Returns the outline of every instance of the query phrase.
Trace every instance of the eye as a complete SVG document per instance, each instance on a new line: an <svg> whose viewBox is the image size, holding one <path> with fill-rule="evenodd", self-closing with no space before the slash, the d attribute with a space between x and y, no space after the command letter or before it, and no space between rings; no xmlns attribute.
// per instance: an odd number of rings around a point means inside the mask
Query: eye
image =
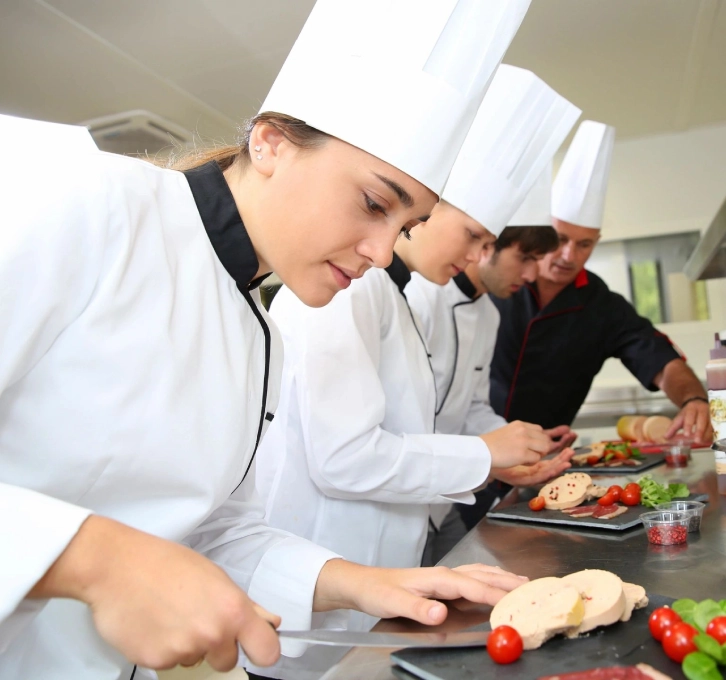
<svg viewBox="0 0 726 680"><path fill-rule="evenodd" d="M379 204L372 199L365 193L363 193L364 198L368 211L372 213L380 213L387 217L386 210Z"/></svg>
<svg viewBox="0 0 726 680"><path fill-rule="evenodd" d="M482 240L483 237L481 235L474 232L468 229L467 230L469 235L472 240L477 241Z"/></svg>

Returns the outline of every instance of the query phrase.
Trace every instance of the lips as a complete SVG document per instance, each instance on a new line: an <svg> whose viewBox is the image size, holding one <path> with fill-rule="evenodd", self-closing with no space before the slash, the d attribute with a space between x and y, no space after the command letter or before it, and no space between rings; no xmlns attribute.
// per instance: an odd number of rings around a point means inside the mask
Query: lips
<svg viewBox="0 0 726 680"><path fill-rule="evenodd" d="M352 280L359 278L363 275L354 271L334 265L334 264L328 261L327 263L330 267L331 271L336 282L340 289L344 289L348 288Z"/></svg>

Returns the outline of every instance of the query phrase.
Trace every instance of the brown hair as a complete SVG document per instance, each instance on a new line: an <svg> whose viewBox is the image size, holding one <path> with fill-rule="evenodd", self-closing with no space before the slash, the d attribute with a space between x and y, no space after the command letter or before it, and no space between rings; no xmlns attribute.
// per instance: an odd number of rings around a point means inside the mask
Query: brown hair
<svg viewBox="0 0 726 680"><path fill-rule="evenodd" d="M557 249L559 245L559 240L556 230L551 226L527 226L523 227L506 227L495 241L495 253L517 244L523 254L544 255Z"/></svg>
<svg viewBox="0 0 726 680"><path fill-rule="evenodd" d="M183 171L198 167L214 160L218 163L223 171L236 162L246 164L249 160L249 144L252 131L256 124L267 124L281 132L286 139L294 145L302 149L313 149L322 146L331 136L306 124L302 121L288 115L272 112L264 112L248 120L242 129L236 144L209 148L203 148L185 151L178 155L173 155L165 165L171 169Z"/></svg>

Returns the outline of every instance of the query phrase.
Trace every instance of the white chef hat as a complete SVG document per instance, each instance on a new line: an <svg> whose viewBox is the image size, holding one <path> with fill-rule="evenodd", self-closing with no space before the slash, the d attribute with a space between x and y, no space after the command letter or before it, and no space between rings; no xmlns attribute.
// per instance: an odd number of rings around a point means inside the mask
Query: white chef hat
<svg viewBox="0 0 726 680"><path fill-rule="evenodd" d="M552 158L581 113L579 109L562 97L530 71L502 64L498 70L471 127L447 182L442 197L487 228L492 234L499 235L512 217L548 161Z"/></svg>
<svg viewBox="0 0 726 680"><path fill-rule="evenodd" d="M599 122L587 120L581 123L565 156L552 187L552 212L554 217L576 225L599 229L602 225L605 200L615 139L615 128Z"/></svg>
<svg viewBox="0 0 726 680"><path fill-rule="evenodd" d="M98 151L97 147L87 128L80 126L69 125L22 118L0 114L0 148L5 156L10 154L25 155L31 152L51 151L55 154L82 151Z"/></svg>
<svg viewBox="0 0 726 680"><path fill-rule="evenodd" d="M313 127L345 141L393 165L440 194L464 138L495 71L529 7L530 0L318 0L260 110L292 115Z"/></svg>
<svg viewBox="0 0 726 680"><path fill-rule="evenodd" d="M507 226L552 226L551 204L553 164L551 158L545 165L544 169L537 178L513 217L508 222Z"/></svg>

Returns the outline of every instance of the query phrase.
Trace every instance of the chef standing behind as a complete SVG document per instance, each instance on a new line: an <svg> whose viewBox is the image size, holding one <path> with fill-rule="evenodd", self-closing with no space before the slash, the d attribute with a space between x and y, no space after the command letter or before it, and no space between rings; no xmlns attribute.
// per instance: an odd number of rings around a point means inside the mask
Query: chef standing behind
<svg viewBox="0 0 726 680"><path fill-rule="evenodd" d="M621 296L612 292L599 277L584 268L599 239L615 135L615 128L593 121L583 121L566 155L553 186L553 223L559 238L559 248L540 261L537 280L506 300L493 299L502 316L492 366L491 401L495 411L506 419L520 418L539 423L546 428L572 422L585 399L593 381L606 359L617 356L647 390L662 389L680 410L666 437L672 437L681 427L686 436L709 442L712 435L705 391L698 379L666 335L658 331Z"/></svg>

